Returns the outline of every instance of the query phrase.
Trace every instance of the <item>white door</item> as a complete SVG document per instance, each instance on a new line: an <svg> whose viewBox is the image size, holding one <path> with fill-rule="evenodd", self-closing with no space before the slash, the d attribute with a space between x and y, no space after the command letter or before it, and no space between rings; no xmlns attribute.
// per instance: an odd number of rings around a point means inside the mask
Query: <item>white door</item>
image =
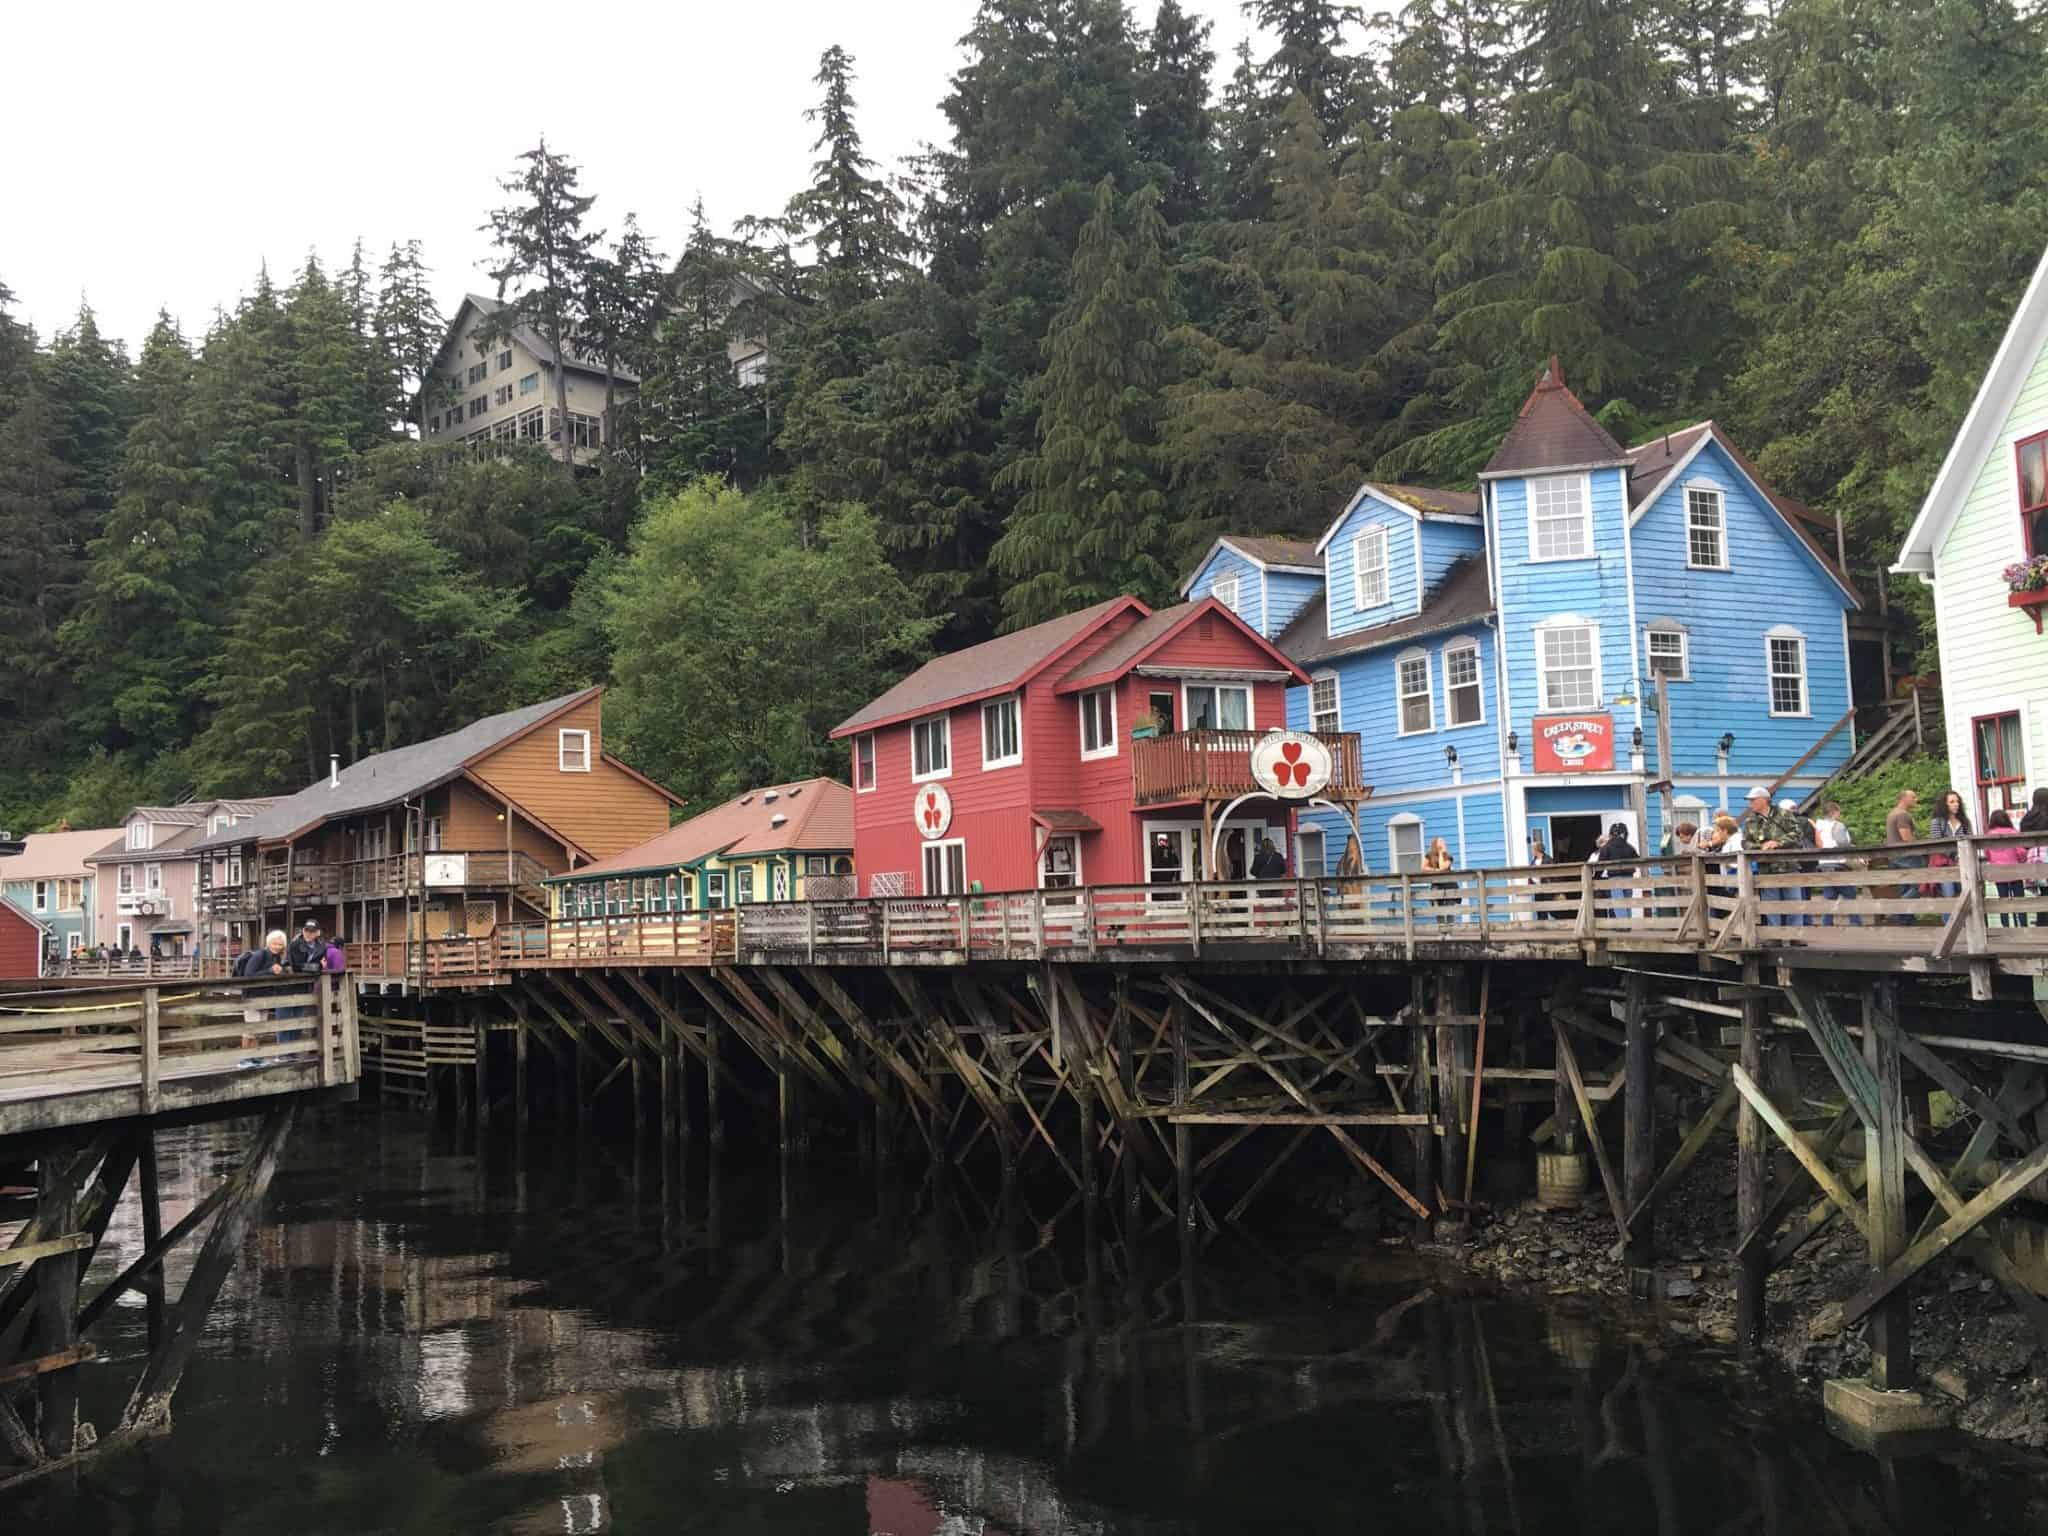
<svg viewBox="0 0 2048 1536"><path fill-rule="evenodd" d="M1179 887L1194 877L1199 830L1192 827L1152 823L1145 827L1147 855L1146 879L1149 884ZM1183 893L1177 889L1154 893L1153 900L1179 900Z"/></svg>

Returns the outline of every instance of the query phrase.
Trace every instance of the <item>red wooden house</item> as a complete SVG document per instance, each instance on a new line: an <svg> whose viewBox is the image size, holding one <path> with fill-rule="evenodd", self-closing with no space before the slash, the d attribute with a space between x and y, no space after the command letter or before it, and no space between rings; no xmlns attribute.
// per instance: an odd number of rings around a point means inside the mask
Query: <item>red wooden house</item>
<svg viewBox="0 0 2048 1536"><path fill-rule="evenodd" d="M1286 726L1285 689L1308 681L1299 668L1219 602L1206 599L1153 612L1135 598L1123 597L933 660L840 725L833 735L851 742L856 864L863 896L942 895L970 890L1001 891L1246 877L1261 835L1290 850L1292 805L1257 793L1249 758L1258 737ZM1334 766L1330 798L1355 799L1362 791L1357 737L1327 738ZM1220 840L1205 832L1227 810Z"/></svg>

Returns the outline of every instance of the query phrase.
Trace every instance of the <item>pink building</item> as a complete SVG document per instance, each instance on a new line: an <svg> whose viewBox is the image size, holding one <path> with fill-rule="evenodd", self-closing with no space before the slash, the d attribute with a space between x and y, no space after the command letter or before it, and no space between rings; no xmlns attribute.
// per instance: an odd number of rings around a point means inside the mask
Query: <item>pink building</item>
<svg viewBox="0 0 2048 1536"><path fill-rule="evenodd" d="M274 802L273 798L200 800L170 807L136 807L122 821L120 837L93 854L96 943L167 958L219 953L225 941L225 924L208 921L197 908L198 856L191 851L195 844L254 816Z"/></svg>

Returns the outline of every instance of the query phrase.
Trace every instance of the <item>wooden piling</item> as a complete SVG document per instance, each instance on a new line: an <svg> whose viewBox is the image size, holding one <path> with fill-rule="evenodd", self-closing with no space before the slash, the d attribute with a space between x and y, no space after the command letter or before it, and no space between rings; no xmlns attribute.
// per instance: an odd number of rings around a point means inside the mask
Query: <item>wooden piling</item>
<svg viewBox="0 0 2048 1536"><path fill-rule="evenodd" d="M46 1253L34 1266L36 1344L46 1363L74 1352L77 1342L76 1315L80 1259L77 1249ZM43 1455L53 1458L70 1455L74 1445L79 1391L77 1361L41 1372L37 1378ZM70 1160L48 1151L39 1160L38 1223L43 1231L62 1236L78 1230L81 1201L79 1180L68 1177Z"/></svg>
<svg viewBox="0 0 2048 1536"><path fill-rule="evenodd" d="M725 1135L720 1084L722 1021L716 1009L706 1013L706 1033L705 1040L707 1067L706 1082L707 1116L707 1130L709 1145L716 1150L724 1147Z"/></svg>
<svg viewBox="0 0 2048 1536"><path fill-rule="evenodd" d="M1888 978L1868 983L1864 999L1863 1057L1877 1083L1875 1124L1866 1127L1865 1150L1869 1228L1868 1249L1872 1275L1879 1275L1905 1251L1911 1235L1906 1220L1904 1180L1904 1107L1897 983ZM1899 1285L1871 1309L1867 1334L1871 1350L1871 1385L1881 1391L1907 1390L1913 1386L1915 1375L1910 1336L1910 1304L1907 1288Z"/></svg>
<svg viewBox="0 0 2048 1536"><path fill-rule="evenodd" d="M514 1103L516 1133L524 1135L529 1123L528 1082L530 1031L532 1027L522 1007L515 1026Z"/></svg>
<svg viewBox="0 0 2048 1536"><path fill-rule="evenodd" d="M1737 1205L1736 1228L1738 1235L1751 1233L1763 1219L1767 1196L1768 1162L1764 1127L1755 1109L1745 1096L1737 1108ZM1769 1243L1760 1239L1736 1253L1737 1345L1745 1352L1755 1352L1762 1344ZM1767 1018L1767 1003L1761 994L1746 993L1741 1003L1740 1067L1752 1079L1762 1079L1764 1057L1763 1036Z"/></svg>
<svg viewBox="0 0 2048 1536"><path fill-rule="evenodd" d="M1113 1025L1120 1097L1125 1105L1135 1105L1137 1098L1131 1015L1123 977L1117 979L1115 1018ZM1128 1118L1120 1120L1119 1166L1122 1186L1124 1230L1128 1241L1139 1232L1141 1216L1140 1172L1132 1136L1132 1123Z"/></svg>
<svg viewBox="0 0 2048 1536"><path fill-rule="evenodd" d="M1184 1263L1189 1259L1197 1223L1194 1207L1194 1170L1191 1146L1192 1127L1186 1119L1176 1117L1173 1123L1173 1150L1176 1180L1176 1210ZM1171 1043L1173 1067L1172 1095L1175 1109L1185 1111L1189 1104L1189 1038L1191 1019L1188 1010L1178 1010L1173 1022Z"/></svg>
<svg viewBox="0 0 2048 1536"><path fill-rule="evenodd" d="M1428 979L1419 973L1413 980L1410 1030L1409 1097L1408 1109L1412 1113L1433 1117L1436 1108L1432 1088L1428 987ZM1410 1130L1412 1188L1429 1204L1427 1196L1433 1187L1433 1136L1428 1121ZM1420 1216L1417 1220L1417 1234L1427 1235L1430 1219Z"/></svg>
<svg viewBox="0 0 2048 1536"><path fill-rule="evenodd" d="M153 1126L144 1119L136 1124L136 1153L139 1177L139 1195L145 1252L155 1248L162 1239L162 1220L157 1155ZM147 1341L152 1351L161 1344L164 1329L165 1283L163 1268L159 1265L142 1278L145 1298Z"/></svg>
<svg viewBox="0 0 2048 1536"><path fill-rule="evenodd" d="M475 1024L474 1097L476 1126L480 1130L488 1128L490 1117L488 1074L488 1051L489 1031L487 1021L480 1015Z"/></svg>
<svg viewBox="0 0 2048 1536"><path fill-rule="evenodd" d="M1626 1210L1632 1213L1625 1239L1624 1261L1631 1272L1631 1290L1640 1297L1648 1294L1655 1255L1655 1209L1646 1207L1657 1175L1655 1081L1656 1026L1647 1010L1647 977L1631 973L1626 984L1624 1066L1625 1083L1623 1184Z"/></svg>

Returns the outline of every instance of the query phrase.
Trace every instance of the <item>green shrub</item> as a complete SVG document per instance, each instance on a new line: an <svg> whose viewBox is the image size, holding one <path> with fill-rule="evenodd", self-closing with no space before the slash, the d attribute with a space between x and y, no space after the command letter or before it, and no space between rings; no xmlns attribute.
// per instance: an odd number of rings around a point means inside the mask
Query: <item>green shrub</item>
<svg viewBox="0 0 2048 1536"><path fill-rule="evenodd" d="M1924 836L1928 820L1941 795L1950 787L1947 757L1924 755L1902 759L1869 776L1831 787L1827 797L1840 802L1844 819L1858 845L1885 843L1885 820L1902 789L1916 789L1921 799L1915 813L1917 823Z"/></svg>

